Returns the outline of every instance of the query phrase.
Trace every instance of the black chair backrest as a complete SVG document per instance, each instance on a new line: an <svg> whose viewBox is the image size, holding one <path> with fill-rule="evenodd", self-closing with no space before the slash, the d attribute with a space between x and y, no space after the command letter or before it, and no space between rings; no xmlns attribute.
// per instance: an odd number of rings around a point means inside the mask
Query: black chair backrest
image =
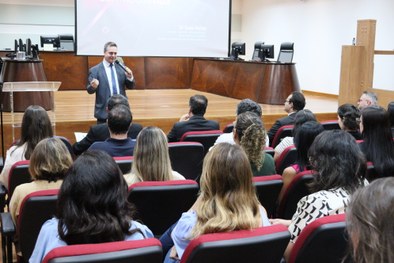
<svg viewBox="0 0 394 263"><path fill-rule="evenodd" d="M272 142L270 142L271 147L275 148L281 141L283 138L287 137L291 137L293 136L292 132L293 132L294 125L287 125L280 127L277 132L276 132Z"/></svg>
<svg viewBox="0 0 394 263"><path fill-rule="evenodd" d="M127 263L131 262L136 263L143 263L147 262L157 263L162 262L162 248L159 240L152 238L140 240L111 242L96 244L92 244L74 245L59 247L52 250L45 256L43 263L90 263L94 262L99 263Z"/></svg>
<svg viewBox="0 0 394 263"><path fill-rule="evenodd" d="M294 43L290 42L284 42L283 44L282 42L280 49L277 61L281 63L291 63L293 58L294 50Z"/></svg>
<svg viewBox="0 0 394 263"><path fill-rule="evenodd" d="M202 170L202 165L204 157L204 147L201 143L197 142L175 142L173 143L169 143L169 154L171 162L172 168L175 172L176 171L182 175L187 179L197 180L201 174Z"/></svg>
<svg viewBox="0 0 394 263"><path fill-rule="evenodd" d="M253 183L256 188L256 193L260 202L266 210L269 218L272 218L275 214L276 207L279 194L283 185L282 176L278 175L272 175L268 176L257 176L253 177Z"/></svg>
<svg viewBox="0 0 394 263"><path fill-rule="evenodd" d="M338 123L338 120L328 120L326 121L322 121L321 123L325 130L329 130L340 129L340 127Z"/></svg>
<svg viewBox="0 0 394 263"><path fill-rule="evenodd" d="M298 237L296 242L290 254L289 263L313 263L317 262L326 263L341 263L347 252L347 242L348 238L345 229L346 225L345 218L345 214L341 214L337 215L332 215L319 218L307 225L302 231Z"/></svg>
<svg viewBox="0 0 394 263"><path fill-rule="evenodd" d="M278 174L283 174L284 169L285 169L291 165L294 164L297 158L297 150L294 145L293 145L286 148L285 149L278 158L275 162L275 164L276 170Z"/></svg>
<svg viewBox="0 0 394 263"><path fill-rule="evenodd" d="M131 171L133 160L133 156L122 156L120 157L113 157L116 163L117 163L123 174L129 173Z"/></svg>
<svg viewBox="0 0 394 263"><path fill-rule="evenodd" d="M281 201L278 206L277 215L278 218L291 219L296 210L298 201L303 197L310 194L310 191L307 185L312 181L315 171L309 170L302 172L298 173L293 179L286 190L283 196Z"/></svg>
<svg viewBox="0 0 394 263"><path fill-rule="evenodd" d="M234 127L234 123L229 123L231 124L226 125L223 130L223 133L229 133L233 132Z"/></svg>
<svg viewBox="0 0 394 263"><path fill-rule="evenodd" d="M21 251L24 259L28 260L33 252L36 241L42 225L49 219L50 219L55 215L56 211L56 205L58 197L58 190L44 190L40 191L34 192L25 197L21 205L20 212L18 218L17 227L17 231L19 235L19 242Z"/></svg>
<svg viewBox="0 0 394 263"><path fill-rule="evenodd" d="M211 263L224 262L228 263L249 262L255 262L276 263L280 262L286 248L290 239L290 234L285 226L281 225L275 225L249 230L243 230L224 233L206 234L192 240L186 249L181 259L181 263Z"/></svg>
<svg viewBox="0 0 394 263"><path fill-rule="evenodd" d="M196 200L199 187L196 181L190 180L176 180L172 181L147 181L134 184L129 187L129 191L128 200L136 206L137 210L136 218L141 220L144 224L148 226L155 236L158 236L162 234L179 219L182 213L189 210Z"/></svg>
<svg viewBox="0 0 394 263"><path fill-rule="evenodd" d="M219 136L224 133L220 130L211 130L209 131L195 131L187 132L181 137L180 141L185 141L200 142L204 147L204 156L214 144Z"/></svg>
<svg viewBox="0 0 394 263"><path fill-rule="evenodd" d="M28 183L32 181L32 179L29 172L29 165L30 161L29 160L25 160L23 161L19 161L17 162L11 167L9 176L8 197L8 201L11 199L13 192L17 186L21 184Z"/></svg>

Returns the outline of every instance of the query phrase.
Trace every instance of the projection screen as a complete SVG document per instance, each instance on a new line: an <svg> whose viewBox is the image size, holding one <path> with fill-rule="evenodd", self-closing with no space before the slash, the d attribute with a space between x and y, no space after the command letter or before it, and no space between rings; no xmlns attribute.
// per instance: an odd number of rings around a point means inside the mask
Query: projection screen
<svg viewBox="0 0 394 263"><path fill-rule="evenodd" d="M124 56L153 56L176 57L224 57L228 55L230 35L231 0L76 0L75 5L76 29L76 55L103 55L103 45L109 41L117 42L119 55Z"/></svg>

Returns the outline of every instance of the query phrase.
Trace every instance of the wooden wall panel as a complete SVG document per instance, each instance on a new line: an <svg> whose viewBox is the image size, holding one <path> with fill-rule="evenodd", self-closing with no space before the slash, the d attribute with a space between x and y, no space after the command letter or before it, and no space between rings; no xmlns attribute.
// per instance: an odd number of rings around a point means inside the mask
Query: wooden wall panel
<svg viewBox="0 0 394 263"><path fill-rule="evenodd" d="M39 56L43 61L44 70L48 81L61 81L62 83L59 90L66 90L85 89L87 78L88 73L87 68L87 56L77 56L72 52L47 52L41 51Z"/></svg>

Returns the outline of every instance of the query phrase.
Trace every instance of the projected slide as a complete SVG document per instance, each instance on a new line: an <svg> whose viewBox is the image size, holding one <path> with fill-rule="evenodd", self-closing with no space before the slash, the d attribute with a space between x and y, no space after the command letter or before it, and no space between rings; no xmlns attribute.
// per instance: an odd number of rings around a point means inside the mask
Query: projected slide
<svg viewBox="0 0 394 263"><path fill-rule="evenodd" d="M120 56L160 56L183 57L224 57L228 55L230 16L230 0L76 0L76 31L77 55L103 55L103 45L110 40L118 44Z"/></svg>

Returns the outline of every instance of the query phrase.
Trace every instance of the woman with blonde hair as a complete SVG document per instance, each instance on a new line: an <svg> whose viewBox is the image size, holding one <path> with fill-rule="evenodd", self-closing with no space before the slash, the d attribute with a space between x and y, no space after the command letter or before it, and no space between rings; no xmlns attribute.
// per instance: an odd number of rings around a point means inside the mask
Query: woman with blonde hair
<svg viewBox="0 0 394 263"><path fill-rule="evenodd" d="M53 138L47 138L38 143L33 152L30 159L29 172L33 180L32 182L23 184L16 187L14 192L10 201L10 213L15 223L19 213L20 206L25 196L35 191L60 188L64 177L67 171L72 164L72 159L70 153L65 145L60 139L52 137Z"/></svg>
<svg viewBox="0 0 394 263"><path fill-rule="evenodd" d="M159 127L148 126L141 130L141 131L137 137L133 155L134 157L131 173L124 175L128 185L142 181L156 181L179 180L184 180L185 178L177 172L172 170L168 149L168 145L167 138L163 131Z"/></svg>
<svg viewBox="0 0 394 263"><path fill-rule="evenodd" d="M188 212L183 213L180 219L172 231L171 236L174 246L167 254L166 261L177 260L182 257L184 251L191 240L201 235L210 233L229 232L239 230L246 230L268 225L270 224L265 210L258 201L252 181L253 176L247 156L240 146L226 143L222 143L215 146L207 154L204 160L203 169L200 184L200 194L196 202Z"/></svg>
<svg viewBox="0 0 394 263"><path fill-rule="evenodd" d="M275 164L272 156L266 153L265 153L264 149L266 144L266 131L263 124L262 120L259 116L252 112L245 112L237 115L236 121L233 132L234 136L234 141L243 148L247 155L252 169L253 175L257 176L264 175L269 175L276 174Z"/></svg>
<svg viewBox="0 0 394 263"><path fill-rule="evenodd" d="M53 133L51 122L49 117L45 109L40 106L36 105L32 105L27 107L25 111L22 119L21 130L21 136L20 140L15 143L7 152L3 169L0 175L0 181L8 190L8 183L9 173L11 168L13 164L19 161L25 160L29 160L32 153L35 147L42 139L54 136Z"/></svg>

